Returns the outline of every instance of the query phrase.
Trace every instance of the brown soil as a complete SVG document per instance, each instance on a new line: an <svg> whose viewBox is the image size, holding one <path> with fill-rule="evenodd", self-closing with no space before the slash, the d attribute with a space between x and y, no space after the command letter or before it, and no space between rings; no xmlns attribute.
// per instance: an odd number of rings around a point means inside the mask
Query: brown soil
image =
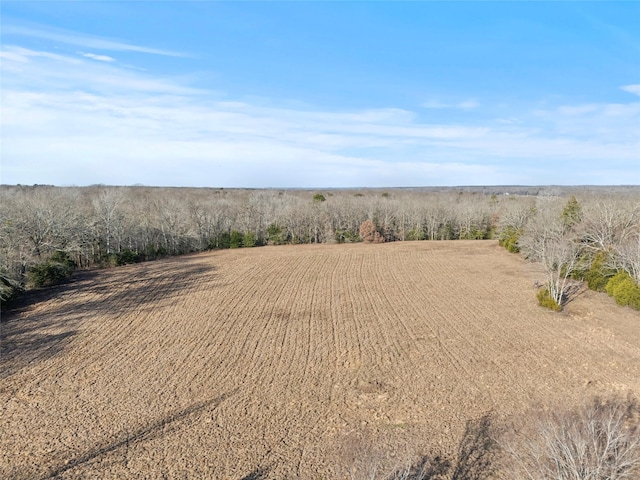
<svg viewBox="0 0 640 480"><path fill-rule="evenodd" d="M341 478L355 455L362 459L363 447L388 460L431 452L454 453L467 421L491 410L504 417L525 412L532 404L577 403L582 396L615 391L640 393L640 314L617 305L605 295L584 291L560 314L537 307L533 282L542 278L534 267L489 241L459 241L274 247L213 252L81 275L68 285L37 293L37 301L5 314L2 325L2 375L0 379L0 478Z"/></svg>

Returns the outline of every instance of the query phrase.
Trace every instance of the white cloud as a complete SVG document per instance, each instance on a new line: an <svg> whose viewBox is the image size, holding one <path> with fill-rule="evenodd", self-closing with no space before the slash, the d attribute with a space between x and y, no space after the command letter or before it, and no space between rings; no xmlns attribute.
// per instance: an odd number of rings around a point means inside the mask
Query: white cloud
<svg viewBox="0 0 640 480"><path fill-rule="evenodd" d="M4 49L2 52L4 58L8 60L19 61L24 63L28 63L31 57L40 57L60 62L77 64L81 63L81 60L63 55L42 51L37 51L17 46L9 45L5 45Z"/></svg>
<svg viewBox="0 0 640 480"><path fill-rule="evenodd" d="M521 124L523 123L521 119L514 117L509 117L507 118L499 118L495 119L496 122L501 124L512 125L516 125Z"/></svg>
<svg viewBox="0 0 640 480"><path fill-rule="evenodd" d="M84 57L69 56L40 51L5 44L3 51L7 56L1 68L13 71L14 75L4 75L3 80L3 87L24 85L34 91L42 90L52 92L71 90L99 91L109 94L115 91L127 92L158 93L182 95L197 94L200 90L184 85L172 78L155 77L145 73L120 67L110 62L94 62L85 60ZM20 63L19 74L16 68L16 62Z"/></svg>
<svg viewBox="0 0 640 480"><path fill-rule="evenodd" d="M557 113L564 115L573 116L586 114L591 113L599 109L599 106L595 104L590 104L584 105L561 106L557 109Z"/></svg>
<svg viewBox="0 0 640 480"><path fill-rule="evenodd" d="M480 105L477 101L471 100L466 100L468 101L464 101L457 104L457 108L464 109L473 109L479 107Z"/></svg>
<svg viewBox="0 0 640 480"><path fill-rule="evenodd" d="M117 51L126 51L166 56L181 57L189 56L184 53L147 47L114 40L106 39L84 34L80 34L63 30L40 27L36 27L38 28L8 24L3 26L3 36L13 35L44 39L72 45L102 50Z"/></svg>
<svg viewBox="0 0 640 480"><path fill-rule="evenodd" d="M469 99L471 100L467 100L455 103L447 103L435 100L426 102L421 105L425 108L434 109L460 109L465 110L474 109L480 106L479 102Z"/></svg>
<svg viewBox="0 0 640 480"><path fill-rule="evenodd" d="M3 53L2 126L3 161L3 183L90 184L94 183L264 187L269 186L311 187L316 186L398 186L521 183L602 183L630 183L636 171L640 141L637 129L638 103L571 105L558 106L536 116L524 111L506 119L476 124L421 122L417 113L395 108L343 111L259 105L241 98L223 98L215 92L194 88L182 79L164 78L118 66L116 62L95 62L84 56L70 57L5 45ZM608 164L597 176L588 177L589 164L600 165Z"/></svg>
<svg viewBox="0 0 640 480"><path fill-rule="evenodd" d="M628 85L620 87L622 89L621 90L640 96L640 84L634 84L632 85Z"/></svg>
<svg viewBox="0 0 640 480"><path fill-rule="evenodd" d="M85 57L90 58L94 60L106 62L114 62L115 60L114 58L109 56L90 53L84 53L80 52L79 54Z"/></svg>

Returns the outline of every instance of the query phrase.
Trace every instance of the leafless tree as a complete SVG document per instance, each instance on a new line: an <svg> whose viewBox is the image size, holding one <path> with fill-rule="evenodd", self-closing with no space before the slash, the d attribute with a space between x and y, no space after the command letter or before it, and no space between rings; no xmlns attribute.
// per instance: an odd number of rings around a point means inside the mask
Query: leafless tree
<svg viewBox="0 0 640 480"><path fill-rule="evenodd" d="M582 214L581 232L586 245L601 251L606 251L623 236L626 232L640 221L640 204L633 205L631 202L610 198L604 198L585 203Z"/></svg>
<svg viewBox="0 0 640 480"><path fill-rule="evenodd" d="M604 400L598 399L585 403L575 410L560 409L541 414L534 422L513 435L504 438L503 443L510 460L504 477L513 480L630 480L640 478L640 410L637 401L631 398L613 398Z"/></svg>
<svg viewBox="0 0 640 480"><path fill-rule="evenodd" d="M124 221L124 216L121 210L121 205L124 200L124 193L122 189L116 188L106 188L93 198L93 206L97 222L97 228L100 236L104 241L105 251L106 255L110 255L113 251L113 245L114 237L119 236L122 225ZM119 244L115 249L119 251Z"/></svg>
<svg viewBox="0 0 640 480"><path fill-rule="evenodd" d="M575 270L578 263L581 247L575 232L566 226L561 217L562 207L555 198L541 198L538 203L536 215L527 222L524 234L520 238L520 247L527 259L540 262L544 268L546 279L545 283L550 295L558 305L562 306L566 300L566 295L569 284L568 279Z"/></svg>
<svg viewBox="0 0 640 480"><path fill-rule="evenodd" d="M627 232L622 238L613 244L613 263L614 267L619 267L619 269L626 271L636 282L640 284L640 228L636 228L631 231Z"/></svg>

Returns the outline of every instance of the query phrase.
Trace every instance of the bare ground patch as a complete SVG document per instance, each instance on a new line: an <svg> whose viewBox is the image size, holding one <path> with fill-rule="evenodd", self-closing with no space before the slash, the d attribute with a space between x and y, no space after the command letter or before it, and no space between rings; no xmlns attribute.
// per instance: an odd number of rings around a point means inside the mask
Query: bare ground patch
<svg viewBox="0 0 640 480"><path fill-rule="evenodd" d="M491 410L504 417L526 411L533 402L578 403L585 394L640 391L640 314L617 306L607 296L590 292L579 295L561 315L537 307L533 286L537 271L489 240L260 248L202 254L115 269L88 276L6 316L2 325L2 371L0 395L0 476L4 478L190 478L342 478L344 447L365 436L390 459L437 450L453 456L469 422Z"/></svg>

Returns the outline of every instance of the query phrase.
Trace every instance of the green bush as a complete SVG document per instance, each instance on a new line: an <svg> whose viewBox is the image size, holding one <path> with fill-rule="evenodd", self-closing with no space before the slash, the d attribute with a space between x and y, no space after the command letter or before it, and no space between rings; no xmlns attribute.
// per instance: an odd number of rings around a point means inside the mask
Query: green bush
<svg viewBox="0 0 640 480"><path fill-rule="evenodd" d="M624 271L618 273L609 280L605 288L608 295L614 297L614 292L618 285L628 279L629 275Z"/></svg>
<svg viewBox="0 0 640 480"><path fill-rule="evenodd" d="M144 258L140 253L127 249L125 249L116 255L116 261L117 265L123 265L137 263L143 262Z"/></svg>
<svg viewBox="0 0 640 480"><path fill-rule="evenodd" d="M3 305L19 295L24 292L23 286L17 281L4 272L0 272L0 304Z"/></svg>
<svg viewBox="0 0 640 480"><path fill-rule="evenodd" d="M589 269L585 272L583 276L590 290L591 289L600 292L604 292L608 282L615 273L615 271L607 268L603 265L608 255L604 252L599 252L594 258Z"/></svg>
<svg viewBox="0 0 640 480"><path fill-rule="evenodd" d="M574 226L580 222L581 218L581 207L577 200L575 196L571 196L564 207L563 211L561 215L564 225L569 228Z"/></svg>
<svg viewBox="0 0 640 480"><path fill-rule="evenodd" d="M252 232L246 232L243 238L243 242L242 242L244 247L255 247L257 244L257 240L255 234Z"/></svg>
<svg viewBox="0 0 640 480"><path fill-rule="evenodd" d="M420 240L424 240L425 238L425 233L423 229L421 228L415 228L406 232L405 239L405 240L409 241Z"/></svg>
<svg viewBox="0 0 640 480"><path fill-rule="evenodd" d="M640 310L640 288L632 279L628 279L618 285L614 292L614 299L619 305L628 306L636 310Z"/></svg>
<svg viewBox="0 0 640 480"><path fill-rule="evenodd" d="M316 203L320 203L326 201L326 200L325 196L319 193L318 193L313 196L313 201Z"/></svg>
<svg viewBox="0 0 640 480"><path fill-rule="evenodd" d="M470 230L460 235L460 239L467 240L480 240L489 238L490 232L482 229L478 227L472 227Z"/></svg>
<svg viewBox="0 0 640 480"><path fill-rule="evenodd" d="M54 252L50 258L48 262L60 263L69 267L75 269L77 265L70 257L67 252L61 250L57 250L59 251Z"/></svg>
<svg viewBox="0 0 640 480"><path fill-rule="evenodd" d="M230 233L229 248L239 248L243 246L243 238L244 238L243 234L238 231L234 230Z"/></svg>
<svg viewBox="0 0 640 480"><path fill-rule="evenodd" d="M512 253L519 253L520 250L518 245L518 241L522 231L512 226L506 226L500 233L498 241L499 245L503 247L508 251Z"/></svg>
<svg viewBox="0 0 640 480"><path fill-rule="evenodd" d="M348 229L335 229L335 240L339 243L353 243L361 241L359 234Z"/></svg>
<svg viewBox="0 0 640 480"><path fill-rule="evenodd" d="M617 304L624 306L629 306L634 309L640 310L640 286L625 272L620 272L610 279L606 286L606 290L609 295L613 297Z"/></svg>
<svg viewBox="0 0 640 480"><path fill-rule="evenodd" d="M146 248L143 257L147 260L151 260L167 256L168 252L163 246L154 245L149 243Z"/></svg>
<svg viewBox="0 0 640 480"><path fill-rule="evenodd" d="M561 307L554 299L551 295L547 288L542 288L544 289L539 290L537 294L537 298L540 306L551 309L555 311L560 311Z"/></svg>
<svg viewBox="0 0 640 480"><path fill-rule="evenodd" d="M70 276L73 271L72 267L63 263L50 261L35 265L30 268L27 273L28 283L34 287L41 287L55 284L60 282L69 276Z"/></svg>
<svg viewBox="0 0 640 480"><path fill-rule="evenodd" d="M277 245L281 245L287 243L287 235L285 231L281 227L274 223L267 228L267 240L270 244Z"/></svg>
<svg viewBox="0 0 640 480"><path fill-rule="evenodd" d="M219 236L217 240L217 244L215 244L214 248L218 248L223 249L230 248L231 236L229 232L224 232L219 235Z"/></svg>
<svg viewBox="0 0 640 480"><path fill-rule="evenodd" d="M51 285L58 283L70 276L76 267L76 263L70 258L67 252L61 251L55 251L47 261L30 267L27 272L27 283L33 287L39 287Z"/></svg>
<svg viewBox="0 0 640 480"><path fill-rule="evenodd" d="M451 240L456 239L455 231L451 223L449 221L443 225L441 225L438 229L437 235L438 239L443 240Z"/></svg>
<svg viewBox="0 0 640 480"><path fill-rule="evenodd" d="M106 254L101 257L100 262L100 266L103 268L108 268L115 267L119 265L118 260L118 256L114 253L110 253L112 254Z"/></svg>

